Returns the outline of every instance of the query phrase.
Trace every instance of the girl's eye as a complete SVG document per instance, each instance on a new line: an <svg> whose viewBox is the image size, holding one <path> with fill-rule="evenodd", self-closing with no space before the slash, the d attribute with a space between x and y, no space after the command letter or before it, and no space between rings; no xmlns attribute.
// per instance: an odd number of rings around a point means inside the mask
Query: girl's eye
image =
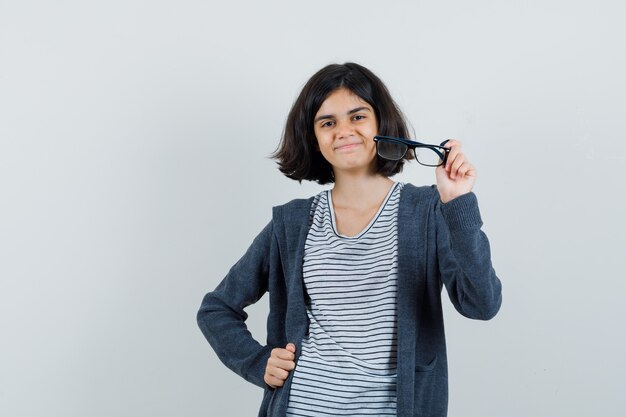
<svg viewBox="0 0 626 417"><path fill-rule="evenodd" d="M366 117L363 115L356 115L352 118L356 121L364 119Z"/></svg>
<svg viewBox="0 0 626 417"><path fill-rule="evenodd" d="M333 122L331 121L326 121L321 124L321 127L331 127L333 124Z"/></svg>

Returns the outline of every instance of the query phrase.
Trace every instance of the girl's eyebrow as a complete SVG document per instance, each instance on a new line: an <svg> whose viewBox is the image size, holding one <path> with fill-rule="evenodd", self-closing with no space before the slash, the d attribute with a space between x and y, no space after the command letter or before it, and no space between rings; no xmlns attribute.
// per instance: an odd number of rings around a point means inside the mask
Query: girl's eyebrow
<svg viewBox="0 0 626 417"><path fill-rule="evenodd" d="M351 110L347 112L347 116L364 110L368 111L372 111L369 107L363 106L362 107L358 107ZM314 123L324 119L329 119L334 117L334 115L330 114L332 115L322 115L315 118Z"/></svg>

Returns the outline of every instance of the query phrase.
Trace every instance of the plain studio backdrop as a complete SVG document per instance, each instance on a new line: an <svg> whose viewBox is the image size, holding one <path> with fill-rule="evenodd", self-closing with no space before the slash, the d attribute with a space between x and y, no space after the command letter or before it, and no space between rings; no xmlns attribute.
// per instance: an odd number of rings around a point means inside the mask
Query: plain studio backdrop
<svg viewBox="0 0 626 417"><path fill-rule="evenodd" d="M478 169L477 192L496 270L504 285L504 303L498 316L490 322L471 321L456 313L444 294L449 361L451 417L520 416L615 416L624 414L625 335L624 208L626 63L623 1L358 1L275 2L140 1L0 1L0 415L8 417L63 416L255 416L263 392L223 367L195 324L195 315L204 294L214 288L270 218L272 206L317 193L325 187L295 182L282 176L268 156L276 148L289 107L307 79L326 63L356 61L374 70L386 83L413 126L415 139L431 143L457 137ZM434 183L434 170L411 164L395 179L421 185ZM263 343L267 300L249 308L251 332Z"/></svg>

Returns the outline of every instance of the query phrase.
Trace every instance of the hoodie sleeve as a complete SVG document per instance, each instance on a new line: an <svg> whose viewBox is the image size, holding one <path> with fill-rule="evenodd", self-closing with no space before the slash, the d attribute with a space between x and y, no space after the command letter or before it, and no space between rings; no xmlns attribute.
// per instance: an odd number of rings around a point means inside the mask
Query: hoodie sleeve
<svg viewBox="0 0 626 417"><path fill-rule="evenodd" d="M448 293L450 299L457 311L468 318L486 320L493 318L499 310L502 300L501 283L492 266L489 242L486 235L481 229L482 223L476 195L471 192L460 196L444 204L440 201L438 192L436 196L435 212L437 243L437 253L439 264L440 278Z"/></svg>
<svg viewBox="0 0 626 417"><path fill-rule="evenodd" d="M197 322L204 335L222 362L230 369L247 380L262 388L266 387L264 380L265 367L271 351L271 347L262 345L253 338L245 323L247 316L244 308L258 301L268 289L269 262L273 236L271 221L255 239L244 255L231 269L215 290L206 294L197 315Z"/></svg>

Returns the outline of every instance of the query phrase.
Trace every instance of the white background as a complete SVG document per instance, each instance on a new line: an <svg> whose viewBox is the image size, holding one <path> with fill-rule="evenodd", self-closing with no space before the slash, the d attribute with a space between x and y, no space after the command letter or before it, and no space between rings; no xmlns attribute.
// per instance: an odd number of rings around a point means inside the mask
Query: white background
<svg viewBox="0 0 626 417"><path fill-rule="evenodd" d="M434 143L453 137L461 140L479 175L476 188L495 266L505 288L502 312L489 323L464 319L445 303L450 369L450 416L617 416L626 408L624 393L625 242L624 204L626 64L623 2L617 1L350 1L139 1L0 1L0 415L9 417L36 416L255 416L263 392L223 367L196 326L195 315L204 293L213 289L270 218L271 206L319 192L323 187L286 180L268 157L277 145L288 110L307 78L329 62L357 61L381 76L412 124L416 139ZM397 180L429 185L435 180L432 170L412 165ZM249 308L252 331L263 341L266 301Z"/></svg>

